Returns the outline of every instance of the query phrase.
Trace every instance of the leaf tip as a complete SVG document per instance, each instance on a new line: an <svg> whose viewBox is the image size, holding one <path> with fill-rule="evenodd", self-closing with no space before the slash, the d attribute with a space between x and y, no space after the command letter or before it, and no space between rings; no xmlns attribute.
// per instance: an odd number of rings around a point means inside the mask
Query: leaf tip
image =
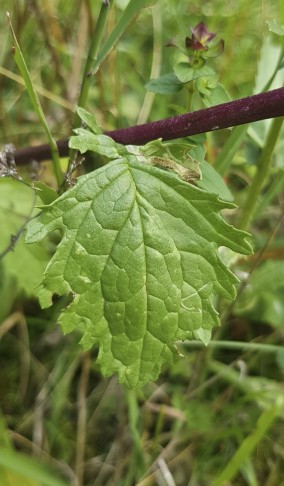
<svg viewBox="0 0 284 486"><path fill-rule="evenodd" d="M208 345L211 339L211 331L203 328L199 328L193 332L194 338L200 341L206 346Z"/></svg>
<svg viewBox="0 0 284 486"><path fill-rule="evenodd" d="M41 308L44 309L50 307L52 304L52 295L53 295L51 291L47 289L41 284L40 289L38 293L38 297Z"/></svg>

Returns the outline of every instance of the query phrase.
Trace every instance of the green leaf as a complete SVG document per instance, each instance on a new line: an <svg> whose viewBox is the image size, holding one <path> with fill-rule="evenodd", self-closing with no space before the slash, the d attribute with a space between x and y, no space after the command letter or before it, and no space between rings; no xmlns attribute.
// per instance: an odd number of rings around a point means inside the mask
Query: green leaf
<svg viewBox="0 0 284 486"><path fill-rule="evenodd" d="M214 72L210 67L206 66L206 65L198 69L194 69L190 64L185 62L182 62L177 64L174 68L174 72L178 80L183 84L199 78L205 76L215 76Z"/></svg>
<svg viewBox="0 0 284 486"><path fill-rule="evenodd" d="M274 42L272 34L266 35L263 39L263 43L260 50L255 81L254 93L257 93L268 90L273 79L278 69L280 69L280 64L282 56L282 49L281 45L278 45Z"/></svg>
<svg viewBox="0 0 284 486"><path fill-rule="evenodd" d="M212 89L208 88L208 94L202 97L205 106L207 107L216 106L216 105L228 102L231 100L229 95L223 86L219 83L218 84L218 85ZM218 130L218 127L214 128Z"/></svg>
<svg viewBox="0 0 284 486"><path fill-rule="evenodd" d="M201 164L202 179L196 182L197 186L211 193L217 194L220 198L229 201L233 201L233 197L223 179L209 163L204 160Z"/></svg>
<svg viewBox="0 0 284 486"><path fill-rule="evenodd" d="M29 295L35 295L35 287L41 279L44 270L49 260L49 255L43 244L36 243L28 246L24 244L22 233L23 228L29 218L38 213L34 206L38 202L35 191L21 181L6 177L0 180L0 191L1 195L0 208L0 229L1 233L0 252L2 255L2 267L0 271L7 278L12 276L16 282L18 288L24 291Z"/></svg>
<svg viewBox="0 0 284 486"><path fill-rule="evenodd" d="M80 107L77 107L76 111L80 118L91 130L94 134L98 134L101 133L101 130L94 115L89 112L86 110Z"/></svg>
<svg viewBox="0 0 284 486"><path fill-rule="evenodd" d="M237 252L250 253L251 249L245 238L247 234L228 225L220 216L220 210L234 206L180 179L177 175L143 162L147 157L143 151L137 155L130 154L131 147L123 147L117 144L117 151L122 156L97 170L79 178L77 185L44 209L40 217L28 224L27 242L39 241L50 232L58 229L64 235L44 275L39 295L42 306L51 306L52 294L64 295L71 292L74 301L62 312L59 321L65 333L79 328L83 334L81 341L86 350L96 343L100 344L98 360L105 375L117 373L121 382L125 383L130 387L136 387L157 378L163 364L171 362L175 352L175 340L198 339L207 343L211 328L219 324L218 315L212 304L213 297L218 294L228 298L234 298L237 279L221 260L217 250L219 246L226 246ZM100 149L101 135L94 138L94 150ZM103 140L103 150L106 150L106 136ZM113 141L109 138L110 150L113 150Z"/></svg>
<svg viewBox="0 0 284 486"><path fill-rule="evenodd" d="M53 189L52 188L41 181L36 181L33 186L37 189L37 193L41 200L45 205L52 203L58 197L58 193Z"/></svg>
<svg viewBox="0 0 284 486"><path fill-rule="evenodd" d="M117 144L109 137L105 135L95 135L88 131L82 128L80 128L75 130L77 136L70 137L69 146L70 148L80 150L81 153L84 153L88 151L94 151L99 154L110 159L114 159L119 157L119 152L117 148Z"/></svg>
<svg viewBox="0 0 284 486"><path fill-rule="evenodd" d="M267 323L271 325L283 327L284 319L284 304L283 300L284 288L284 260L268 260L254 271L248 283L237 302L236 309L236 314L243 316L259 321Z"/></svg>
<svg viewBox="0 0 284 486"><path fill-rule="evenodd" d="M216 75L214 75L209 76L205 76L199 77L196 81L196 88L200 95L206 97L210 97L211 94L213 90L217 87L218 83L218 76Z"/></svg>
<svg viewBox="0 0 284 486"><path fill-rule="evenodd" d="M177 93L182 90L184 84L180 82L175 75L176 74L170 73L172 74L167 74L160 77L156 79L150 80L145 86L147 90L153 92L161 94L173 94Z"/></svg>
<svg viewBox="0 0 284 486"><path fill-rule="evenodd" d="M284 36L284 25L282 25L275 19L271 19L273 20L266 21L267 26L268 24L269 31L270 31L278 35L279 36Z"/></svg>

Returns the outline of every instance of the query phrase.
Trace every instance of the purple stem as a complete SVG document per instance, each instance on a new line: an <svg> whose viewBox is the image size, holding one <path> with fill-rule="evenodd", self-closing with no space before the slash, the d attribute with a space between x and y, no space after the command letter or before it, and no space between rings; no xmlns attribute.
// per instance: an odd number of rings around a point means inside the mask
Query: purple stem
<svg viewBox="0 0 284 486"><path fill-rule="evenodd" d="M159 138L166 140L170 140L235 126L245 124L256 121L284 116L284 88L280 88L274 90L233 101L212 107L188 113L157 121L122 129L106 132L106 134L121 144L133 144L142 145L152 140ZM16 150L14 156L17 165L29 163L32 160L42 161L50 158L50 149L48 145L39 145L41 146L24 148ZM60 155L65 157L68 153L68 140L62 140L57 142Z"/></svg>

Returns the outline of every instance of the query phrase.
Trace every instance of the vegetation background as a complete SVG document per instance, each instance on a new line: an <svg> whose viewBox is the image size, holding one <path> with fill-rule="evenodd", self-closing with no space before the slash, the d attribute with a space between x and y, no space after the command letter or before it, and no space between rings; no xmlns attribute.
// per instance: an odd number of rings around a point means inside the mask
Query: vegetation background
<svg viewBox="0 0 284 486"><path fill-rule="evenodd" d="M284 485L284 351L284 257L283 194L284 170L283 151L284 137L283 131L278 138L265 183L251 227L256 255L234 263L234 270L242 280L251 273L249 283L243 286L233 307L222 301L216 303L223 317L223 326L217 330L207 349L186 342L180 349L186 357L164 371L158 382L149 384L137 392L130 391L117 383L116 377L103 379L96 364L97 348L83 354L78 346L79 336L74 333L64 337L55 322L64 303L59 298L49 310L41 310L35 297L34 286L40 278L47 256L40 254L41 264L36 267L33 257L19 247L0 261L0 485L27 486L52 485L105 486L161 486L274 486ZM261 91L274 72L277 61L283 54L283 37L271 33L267 22L284 23L284 3L280 0L220 0L188 1L159 0L155 6L144 10L130 25L99 71L89 97L88 109L94 113L105 131L184 112L187 101L183 92L175 95L153 95L144 90L148 80L170 71L180 55L178 51L164 46L172 39L183 41L190 28L203 21L211 32L217 32L225 41L225 52L214 62L220 81L233 100ZM101 5L100 1L27 0L0 0L0 140L2 145L9 143L19 147L46 143L45 135L33 110L11 53L12 41L5 14L8 10L52 133L57 140L71 135L73 113L89 43ZM238 206L242 206L265 144L270 122L262 121L248 127L239 147L230 160L225 178ZM15 181L13 192L8 193L4 183L0 187L0 236L8 228L11 214L24 204L24 197ZM206 160L214 165L230 135L229 129L206 135ZM48 161L39 165L18 168L21 176L36 177L53 187L56 183ZM109 19L106 35L111 32L128 0L116 0ZM279 68L270 88L283 86L284 70ZM237 210L226 216L237 222ZM45 252L52 253L54 242L49 242ZM6 241L0 238L0 253L5 249Z"/></svg>

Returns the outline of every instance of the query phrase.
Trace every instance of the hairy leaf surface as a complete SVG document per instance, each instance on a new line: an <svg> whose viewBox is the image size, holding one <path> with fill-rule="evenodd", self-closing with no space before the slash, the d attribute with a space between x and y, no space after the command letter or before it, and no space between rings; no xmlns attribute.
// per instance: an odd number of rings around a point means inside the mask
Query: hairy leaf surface
<svg viewBox="0 0 284 486"><path fill-rule="evenodd" d="M226 246L237 252L249 253L251 249L245 239L246 233L236 230L225 222L219 213L222 209L235 206L182 180L175 174L143 162L145 158L145 150L134 156L132 147L126 148L107 141L108 137L89 134L82 147L83 131L78 131L81 135L72 138L71 147L85 151L91 148L110 157L115 154L118 158L96 171L79 178L77 185L44 209L40 217L28 225L27 242L40 241L48 232L58 229L62 232L62 240L45 273L39 297L43 306L51 305L52 294L72 293L73 301L62 313L59 320L65 333L80 328L83 334L81 342L86 350L95 343L99 343L99 361L104 374L118 373L120 381L131 387L136 387L157 378L163 363L171 361L175 352L175 341L194 338L208 342L212 327L219 324L218 315L212 304L212 297L218 294L228 298L234 298L236 278L220 259L217 249L221 245Z"/></svg>

